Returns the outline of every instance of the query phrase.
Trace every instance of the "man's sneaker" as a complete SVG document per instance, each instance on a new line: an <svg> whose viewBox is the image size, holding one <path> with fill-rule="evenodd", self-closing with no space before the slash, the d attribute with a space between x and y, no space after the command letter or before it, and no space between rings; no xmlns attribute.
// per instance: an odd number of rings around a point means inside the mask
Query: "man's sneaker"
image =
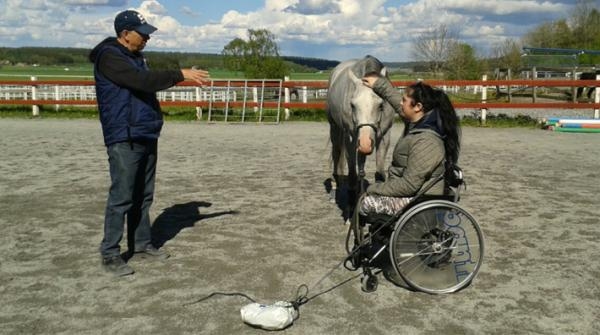
<svg viewBox="0 0 600 335"><path fill-rule="evenodd" d="M110 257L104 258L103 257L102 264L106 271L118 277L134 274L134 270L126 263L120 255Z"/></svg>
<svg viewBox="0 0 600 335"><path fill-rule="evenodd" d="M166 252L158 249L152 245L147 245L145 249L141 250L137 250L136 249L135 254L137 254L143 258L151 258L159 260L165 260L171 256Z"/></svg>

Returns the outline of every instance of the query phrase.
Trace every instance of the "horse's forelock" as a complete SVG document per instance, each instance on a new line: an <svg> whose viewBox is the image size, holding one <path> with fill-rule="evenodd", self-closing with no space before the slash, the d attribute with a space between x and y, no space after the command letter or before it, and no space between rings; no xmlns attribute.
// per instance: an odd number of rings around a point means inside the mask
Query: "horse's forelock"
<svg viewBox="0 0 600 335"><path fill-rule="evenodd" d="M370 55L368 55L358 61L357 61L353 68L353 72L359 77L363 77L365 75L369 73L376 73L380 74L385 67L381 61Z"/></svg>

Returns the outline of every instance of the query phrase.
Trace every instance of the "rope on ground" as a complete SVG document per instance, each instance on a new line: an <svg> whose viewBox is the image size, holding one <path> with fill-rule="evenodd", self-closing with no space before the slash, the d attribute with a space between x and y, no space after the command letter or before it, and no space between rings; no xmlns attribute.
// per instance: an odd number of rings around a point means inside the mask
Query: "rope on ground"
<svg viewBox="0 0 600 335"><path fill-rule="evenodd" d="M227 293L229 292L214 292L204 297L191 302L184 303L183 306L186 306L194 304L199 303L213 297L218 295L231 296L240 296L245 298L252 302L256 302L254 299L243 293L235 292Z"/></svg>

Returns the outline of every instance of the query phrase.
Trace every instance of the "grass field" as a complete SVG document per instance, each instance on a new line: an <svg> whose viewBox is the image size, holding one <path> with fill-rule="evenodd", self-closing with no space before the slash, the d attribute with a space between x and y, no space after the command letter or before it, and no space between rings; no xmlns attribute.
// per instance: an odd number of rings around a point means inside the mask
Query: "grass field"
<svg viewBox="0 0 600 335"><path fill-rule="evenodd" d="M70 80L93 79L93 68L92 64L79 64L68 66L36 66L28 65L0 66L0 80L20 80L29 81L33 75L39 80ZM290 80L328 80L329 71L321 71L317 72L307 72L303 73L297 72L289 73ZM209 69L212 79L245 79L242 72L229 71L221 69ZM404 74L392 74L391 80L412 80L417 78Z"/></svg>
<svg viewBox="0 0 600 335"><path fill-rule="evenodd" d="M33 75L40 80L66 80L71 79L76 80L93 78L93 72L92 65L85 65L64 66L34 66L30 65L8 66L4 66L0 67L0 80L30 80Z"/></svg>
<svg viewBox="0 0 600 335"><path fill-rule="evenodd" d="M93 79L93 66L90 64L81 64L70 66L34 66L30 65L8 66L0 66L0 80L20 80L29 81L33 75L40 80L68 80ZM219 69L209 69L212 79L244 79L244 75L240 72L230 71ZM317 73L290 73L290 80L327 80L329 73L325 71Z"/></svg>

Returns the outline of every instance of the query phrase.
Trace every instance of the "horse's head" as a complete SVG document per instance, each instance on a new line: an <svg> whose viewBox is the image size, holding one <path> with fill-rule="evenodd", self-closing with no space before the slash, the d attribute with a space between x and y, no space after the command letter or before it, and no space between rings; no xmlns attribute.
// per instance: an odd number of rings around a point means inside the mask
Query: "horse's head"
<svg viewBox="0 0 600 335"><path fill-rule="evenodd" d="M362 79L357 77L350 69L349 75L355 87L352 94L351 101L352 114L354 129L354 136L358 139L357 143L357 151L367 156L373 152L377 134L380 130L384 103L383 99L373 92L373 90L362 83ZM385 68L382 73L385 75Z"/></svg>

